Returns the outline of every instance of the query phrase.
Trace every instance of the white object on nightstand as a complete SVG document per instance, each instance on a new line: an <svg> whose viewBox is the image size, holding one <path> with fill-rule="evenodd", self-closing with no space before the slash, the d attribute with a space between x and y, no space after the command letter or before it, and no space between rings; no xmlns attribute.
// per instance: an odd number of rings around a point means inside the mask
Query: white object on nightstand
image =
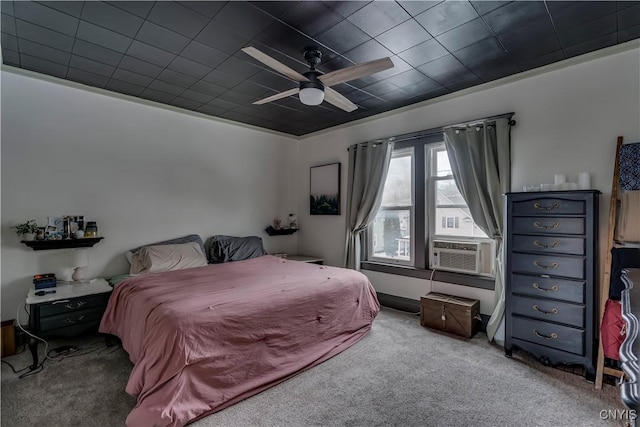
<svg viewBox="0 0 640 427"><path fill-rule="evenodd" d="M28 305L37 304L64 299L74 298L83 296L103 293L112 291L112 288L105 278L97 278L89 282L62 284L60 284L54 288L48 288L45 290L56 290L56 293L47 294L40 296L35 295L36 290L32 289L29 291L26 302Z"/></svg>

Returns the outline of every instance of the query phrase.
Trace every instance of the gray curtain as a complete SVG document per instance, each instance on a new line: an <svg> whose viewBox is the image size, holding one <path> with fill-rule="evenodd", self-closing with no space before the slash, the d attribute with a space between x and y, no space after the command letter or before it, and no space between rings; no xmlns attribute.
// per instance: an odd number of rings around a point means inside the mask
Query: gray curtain
<svg viewBox="0 0 640 427"><path fill-rule="evenodd" d="M344 262L344 267L359 270L361 257L361 234L373 220L382 200L382 195L394 145L392 139L387 140L351 145L349 151L348 178L346 215L347 217L346 242Z"/></svg>
<svg viewBox="0 0 640 427"><path fill-rule="evenodd" d="M445 128L445 144L456 184L467 204L474 222L491 238L496 241L497 255L495 285L496 306L487 326L487 336L503 345L503 339L495 336L504 316L504 304L503 251L502 247L504 194L510 189L510 127L508 118L502 118L497 120L471 124L465 127L453 127Z"/></svg>

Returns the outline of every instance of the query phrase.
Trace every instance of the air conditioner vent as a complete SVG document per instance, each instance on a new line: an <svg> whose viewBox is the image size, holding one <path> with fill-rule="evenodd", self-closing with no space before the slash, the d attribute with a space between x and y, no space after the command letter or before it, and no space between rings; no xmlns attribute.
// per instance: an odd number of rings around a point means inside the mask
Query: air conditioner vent
<svg viewBox="0 0 640 427"><path fill-rule="evenodd" d="M476 242L464 242L442 241L435 240L432 244L433 249L433 267L441 270L445 270L472 273L479 273L481 269L480 260L480 244Z"/></svg>

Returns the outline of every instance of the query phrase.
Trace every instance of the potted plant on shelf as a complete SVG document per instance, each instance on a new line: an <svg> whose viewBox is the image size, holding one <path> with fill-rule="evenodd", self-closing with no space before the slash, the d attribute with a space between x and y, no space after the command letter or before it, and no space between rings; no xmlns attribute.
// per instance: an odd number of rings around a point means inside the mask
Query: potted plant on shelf
<svg viewBox="0 0 640 427"><path fill-rule="evenodd" d="M21 240L30 241L34 240L37 232L38 231L38 227L35 220L29 220L25 223L12 227L16 229L18 235L21 236Z"/></svg>

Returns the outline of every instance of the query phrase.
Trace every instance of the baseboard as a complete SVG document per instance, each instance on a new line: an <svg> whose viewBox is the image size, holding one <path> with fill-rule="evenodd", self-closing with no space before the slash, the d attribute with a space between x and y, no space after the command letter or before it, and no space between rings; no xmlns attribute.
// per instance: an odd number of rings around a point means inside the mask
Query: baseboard
<svg viewBox="0 0 640 427"><path fill-rule="evenodd" d="M378 300L382 306L388 307L394 309L411 313L420 313L420 301L398 296L377 292ZM486 333L486 329L490 316L488 315L480 314L481 320L480 331Z"/></svg>

